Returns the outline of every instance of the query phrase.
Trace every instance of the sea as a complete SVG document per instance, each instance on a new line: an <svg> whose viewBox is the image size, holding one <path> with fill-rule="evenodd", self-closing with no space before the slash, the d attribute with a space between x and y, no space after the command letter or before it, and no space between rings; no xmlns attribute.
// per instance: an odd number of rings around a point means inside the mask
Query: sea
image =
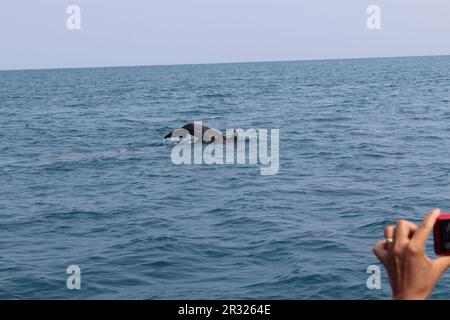
<svg viewBox="0 0 450 320"><path fill-rule="evenodd" d="M387 273L372 252L373 245L383 238L383 228L403 218L417 223L434 207L450 211L450 56L221 64L5 71L0 71L0 299L390 299L391 295ZM162 139L167 133L193 120L218 129L279 129L279 171L272 175L260 175L261 164L174 164L171 157L173 145ZM444 276L431 297L437 299L450 298L450 277ZM380 288L369 286L374 272L379 268ZM435 259L432 236L426 246L429 257ZM78 277L80 289L70 287L74 275ZM72 275L70 266L77 266L79 271Z"/></svg>

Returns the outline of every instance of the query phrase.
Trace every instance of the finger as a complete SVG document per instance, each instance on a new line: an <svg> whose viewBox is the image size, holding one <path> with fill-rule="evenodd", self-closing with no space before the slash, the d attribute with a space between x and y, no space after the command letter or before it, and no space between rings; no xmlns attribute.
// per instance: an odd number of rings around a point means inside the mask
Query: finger
<svg viewBox="0 0 450 320"><path fill-rule="evenodd" d="M416 245L422 248L424 248L427 240L434 227L437 218L438 218L441 213L440 209L435 209L429 213L418 228L414 235L412 240L414 241Z"/></svg>
<svg viewBox="0 0 450 320"><path fill-rule="evenodd" d="M404 220L399 220L396 227L394 231L394 243L398 245L403 245L409 242L409 240L413 234L417 231L418 227L417 225L411 222Z"/></svg>
<svg viewBox="0 0 450 320"><path fill-rule="evenodd" d="M437 259L433 261L438 267L440 273L443 274L446 270L450 268L450 257L442 257Z"/></svg>
<svg viewBox="0 0 450 320"><path fill-rule="evenodd" d="M395 226L391 225L389 226L388 226L384 229L384 233L385 239L393 239L394 235Z"/></svg>
<svg viewBox="0 0 450 320"><path fill-rule="evenodd" d="M381 240L373 247L373 252L378 259L386 266L387 264L387 251L385 248L385 241Z"/></svg>
<svg viewBox="0 0 450 320"><path fill-rule="evenodd" d="M386 240L393 240L394 238L395 226L391 225L389 226L387 226L384 230L384 235ZM385 241L384 243L384 247L387 251L388 248L388 245L391 245Z"/></svg>

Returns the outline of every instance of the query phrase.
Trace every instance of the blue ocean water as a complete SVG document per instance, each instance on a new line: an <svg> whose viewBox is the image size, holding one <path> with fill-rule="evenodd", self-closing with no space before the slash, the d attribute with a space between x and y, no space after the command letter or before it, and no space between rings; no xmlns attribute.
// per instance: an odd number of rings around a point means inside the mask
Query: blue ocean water
<svg viewBox="0 0 450 320"><path fill-rule="evenodd" d="M0 299L59 299L219 299L242 298L273 299L386 299L391 297L386 272L382 272L382 290L367 290L367 266L378 263L370 249L383 235L383 227L403 217L418 222L434 206L450 210L450 57L406 58L146 67L20 71L0 72ZM258 165L231 166L210 165L175 166L170 159L171 146L163 142L162 137L171 130L195 119L215 128L280 128L280 172L273 176L260 176ZM66 269L71 263L81 267L81 290L68 290ZM450 298L450 276L446 275L434 293L433 298ZM433 255L430 238L428 253Z"/></svg>

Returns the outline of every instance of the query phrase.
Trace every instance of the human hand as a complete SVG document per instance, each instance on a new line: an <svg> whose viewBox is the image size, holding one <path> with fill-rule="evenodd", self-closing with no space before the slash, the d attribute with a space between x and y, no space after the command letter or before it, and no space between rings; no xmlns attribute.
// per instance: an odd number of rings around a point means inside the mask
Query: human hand
<svg viewBox="0 0 450 320"><path fill-rule="evenodd" d="M433 229L436 220L441 213L440 209L435 209L429 213L420 226L405 220L399 220L396 226L389 226L384 229L385 240L380 241L373 249L374 253L386 268L389 277L394 299L411 300L427 299L445 271L450 267L450 257L443 257L433 260L427 257L425 251L426 242Z"/></svg>

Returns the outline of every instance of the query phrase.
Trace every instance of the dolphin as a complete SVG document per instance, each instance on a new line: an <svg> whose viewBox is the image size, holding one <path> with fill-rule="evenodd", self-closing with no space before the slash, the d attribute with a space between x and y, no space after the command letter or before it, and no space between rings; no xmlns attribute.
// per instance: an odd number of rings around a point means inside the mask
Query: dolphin
<svg viewBox="0 0 450 320"><path fill-rule="evenodd" d="M235 129L231 137L227 137L220 132L219 130L205 126L201 124L192 123L188 123L182 127L171 132L164 137L164 139L180 137L181 138L185 138L189 134L194 137L199 138L203 143L203 137L207 136L211 137L210 141L215 143L216 137L221 137L222 142L225 143L231 142L235 142L237 138L237 133Z"/></svg>

